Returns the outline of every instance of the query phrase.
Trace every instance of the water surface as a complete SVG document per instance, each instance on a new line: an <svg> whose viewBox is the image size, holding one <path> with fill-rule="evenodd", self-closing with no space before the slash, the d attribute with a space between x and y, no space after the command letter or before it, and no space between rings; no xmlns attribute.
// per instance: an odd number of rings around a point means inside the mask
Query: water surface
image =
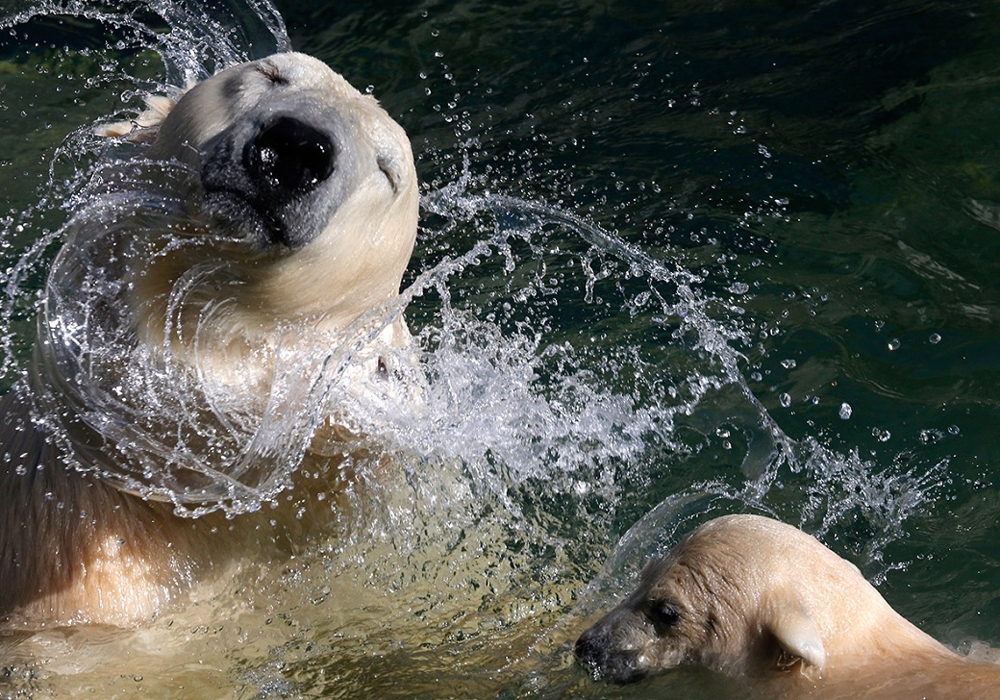
<svg viewBox="0 0 1000 700"><path fill-rule="evenodd" d="M397 454L402 488L370 487L334 538L280 569L247 567L232 585L138 633L80 629L9 641L7 693L124 695L573 697L740 696L716 677L687 670L623 688L591 683L572 663L569 645L591 617L630 586L643 562L697 523L728 512L761 512L800 525L857 565L901 613L950 645L1000 644L1000 494L997 487L998 247L998 12L985 2L830 3L530 3L276 3L292 47L315 55L376 96L412 137L424 194L421 236L407 278L410 326L418 336L431 388L427 413L365 416ZM73 130L137 106L134 94L206 75L225 62L263 55L284 44L285 30L265 6L233 11L238 3L205 3L211 19L230 29L227 42L204 41L203 25L172 3L150 3L130 16L97 4L8 21L0 50L0 175L5 183L3 268L22 262L5 316L7 385L23 365L32 339L32 304L66 212L58 206L98 152Z"/></svg>

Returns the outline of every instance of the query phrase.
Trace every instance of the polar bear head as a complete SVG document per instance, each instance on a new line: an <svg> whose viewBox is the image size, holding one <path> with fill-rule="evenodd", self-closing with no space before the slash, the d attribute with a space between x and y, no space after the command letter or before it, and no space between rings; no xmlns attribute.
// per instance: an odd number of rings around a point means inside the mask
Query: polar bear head
<svg viewBox="0 0 1000 700"><path fill-rule="evenodd" d="M895 652L938 647L936 643L895 613L855 567L800 530L768 518L738 514L712 520L691 533L663 558L650 562L642 573L639 588L578 638L575 649L577 659L593 678L625 682L683 664L701 665L731 675L761 676L796 668L812 678L820 677L833 666L857 663Z"/></svg>
<svg viewBox="0 0 1000 700"><path fill-rule="evenodd" d="M406 134L371 97L360 93L320 61L288 52L228 68L183 92L178 99L150 97L147 111L131 122L101 126L96 133L123 138L110 141L69 203L75 211L60 232L64 243L49 268L30 377L39 415L78 466L130 491L180 504L236 504L252 508L287 485L289 475L308 454L343 458L343 427L370 408L408 406L420 391L420 370L402 314L406 300L398 290L416 239L419 196L413 157Z"/></svg>
<svg viewBox="0 0 1000 700"><path fill-rule="evenodd" d="M147 154L149 161L167 163L185 170L183 192L177 193L189 211L183 221L175 221L140 254L130 274L136 328L142 343L167 348L217 384L246 384L234 375L252 373L262 348L288 344L287 332L299 343L302 327L333 334L396 294L416 238L419 189L407 135L371 97L360 93L320 61L302 54L285 53L231 67L189 89L174 106L156 100L139 124L152 127L141 140L153 140ZM389 328L388 339L398 346L408 338L401 320Z"/></svg>

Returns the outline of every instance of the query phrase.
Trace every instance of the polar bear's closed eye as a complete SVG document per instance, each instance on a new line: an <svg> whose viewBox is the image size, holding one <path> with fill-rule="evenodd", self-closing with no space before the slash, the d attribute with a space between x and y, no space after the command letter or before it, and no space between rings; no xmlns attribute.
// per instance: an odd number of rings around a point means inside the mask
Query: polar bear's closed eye
<svg viewBox="0 0 1000 700"><path fill-rule="evenodd" d="M660 599L649 599L642 608L642 612L653 626L657 634L662 636L668 633L680 620L680 612L678 606L670 600Z"/></svg>

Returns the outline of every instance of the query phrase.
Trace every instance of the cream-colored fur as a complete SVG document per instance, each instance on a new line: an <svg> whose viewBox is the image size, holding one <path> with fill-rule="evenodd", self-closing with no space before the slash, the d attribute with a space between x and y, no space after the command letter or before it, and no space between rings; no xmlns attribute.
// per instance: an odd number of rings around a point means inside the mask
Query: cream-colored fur
<svg viewBox="0 0 1000 700"><path fill-rule="evenodd" d="M100 132L142 144L134 164L125 164L122 177L174 172L171 195L186 206L184 215L161 224L145 219L135 233L145 254L130 256L125 271L132 329L140 344L199 378L209 394L249 405L266 401L278 360L318 357L336 347L345 328L397 294L418 230L418 187L407 135L370 96L361 94L319 60L291 52L232 67L182 93L180 99L154 98L136 121L106 126ZM301 493L270 508L229 519L217 512L195 519L177 517L168 503L145 500L73 467L31 415L38 389L58 395L63 379L43 351L30 379L0 401L0 550L0 627L29 629L79 623L131 625L150 618L207 576L257 552L288 553L332 507L350 470L324 455L339 454L327 444L308 454L292 488ZM93 455L116 448L70 422L72 459L86 470ZM376 348L349 376L359 381L384 380L385 368ZM405 346L410 338L401 316L374 339L373 346ZM304 519L299 507L313 496L322 501ZM101 192L113 191L116 176L105 173ZM60 256L75 255L71 245ZM338 435L335 427L323 439Z"/></svg>
<svg viewBox="0 0 1000 700"><path fill-rule="evenodd" d="M637 590L584 633L576 643L576 658L592 676L626 683L681 664L701 665L732 676L748 676L761 696L988 698L1000 697L1000 666L961 658L898 615L852 565L802 531L772 519L751 515L736 515L717 518L696 529L663 558L648 563Z"/></svg>
<svg viewBox="0 0 1000 700"><path fill-rule="evenodd" d="M301 54L280 54L264 60L235 66L189 89L160 125L155 118L166 113L166 105L153 101L139 122L158 130L149 154L153 159L175 160L201 170L212 140L246 123L250 129L284 111L303 118L330 122L318 125L331 131L337 152L333 181L339 201L319 233L308 245L289 251L279 246L248 250L243 241L219 242L217 255L227 264L205 273L185 289L185 302L168 320L168 304L180 277L206 262L204 247L197 245L174 247L134 273L136 324L143 341L152 348L162 345L164 327L189 330L170 339L172 352L196 366L208 380L226 385L250 382L266 383L270 377L267 349L296 343L306 325L314 335L335 334L362 314L396 295L415 241L419 198L412 155L406 134L369 95L363 95L318 60ZM383 338L398 348L410 340L402 319L386 331ZM193 333L210 305L214 315L208 332ZM194 220L187 235L198 238L211 223ZM194 181L190 199L200 199L202 183Z"/></svg>

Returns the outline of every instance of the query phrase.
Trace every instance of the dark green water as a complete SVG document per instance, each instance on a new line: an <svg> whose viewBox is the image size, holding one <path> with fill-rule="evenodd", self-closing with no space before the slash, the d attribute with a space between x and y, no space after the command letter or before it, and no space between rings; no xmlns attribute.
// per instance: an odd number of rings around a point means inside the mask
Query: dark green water
<svg viewBox="0 0 1000 700"><path fill-rule="evenodd" d="M222 613L203 629L184 619L195 648L146 673L144 692L172 696L204 648L219 653L199 691L206 696L266 696L582 697L719 696L718 679L686 672L623 688L593 685L570 663L568 647L587 615L610 605L647 557L699 522L732 511L766 512L803 527L856 563L901 613L947 644L1000 643L1000 452L995 432L1000 414L1000 10L989 2L425 3L276 2L294 48L320 57L363 90L367 85L410 134L426 197L424 224L408 280L495 234L513 248L468 265L410 305L410 327L423 332L435 372L460 376L499 366L488 403L460 402L452 411L506 414L501 422L455 422L490 451L449 443L482 490L471 518L484 525L477 555L482 572L421 577L436 548L406 534L406 557L384 556L393 573L360 563L358 573L328 552L284 578L281 588L311 592L322 572L341 571L381 603L273 604L288 634L236 632ZM165 79L155 51L105 23L44 12L0 40L0 216L10 214L0 252L6 268L64 215L50 205L76 167L72 157L57 158L51 191L48 167L67 133L123 106L121 93ZM9 667L42 679L9 686L42 695L75 692L141 692L117 671L68 670L61 651L40 661L20 658ZM449 363L436 330L467 332L463 357L485 358L489 332L526 342L530 361L512 351L472 370ZM31 339L30 312L17 307L11 353L24 355ZM70 655L132 648L132 641L66 643ZM535 374L504 403L502 388L526 362ZM528 207L503 203L502 196L559 209L538 224ZM250 56L268 53L269 35L234 41ZM629 252L593 240L587 226L611 233ZM458 205L478 197L494 204L463 216ZM462 311L488 325L455 322Z"/></svg>

